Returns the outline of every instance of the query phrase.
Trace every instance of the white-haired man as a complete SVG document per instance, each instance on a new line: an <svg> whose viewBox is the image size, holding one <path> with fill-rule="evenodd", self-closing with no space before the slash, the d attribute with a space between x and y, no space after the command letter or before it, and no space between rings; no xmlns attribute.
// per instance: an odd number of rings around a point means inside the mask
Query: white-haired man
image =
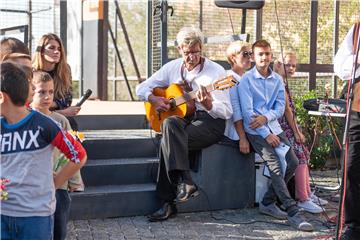
<svg viewBox="0 0 360 240"><path fill-rule="evenodd" d="M177 213L176 203L186 202L189 198L198 194L198 190L191 177L190 172L190 163L188 155L189 151L202 149L219 141L223 136L225 125L225 119L229 119L232 114L232 108L227 91L216 91L209 93L205 87L213 82L213 81L225 76L225 71L221 66L202 56L203 39L203 34L199 29L191 27L183 27L177 35L178 50L182 57L169 62L145 81L137 87L136 92L141 100L148 101L159 111L166 111L170 109L169 101L165 98L156 96L152 93L153 88L158 87L166 87L173 83L178 83L183 84L185 89L192 89L197 91L195 103L196 111L194 115L183 118L172 116L164 120L161 127L162 135L160 146L160 159L158 179L156 191L158 197L162 202L162 207L157 211L148 217L150 221L158 221L165 220Z"/></svg>

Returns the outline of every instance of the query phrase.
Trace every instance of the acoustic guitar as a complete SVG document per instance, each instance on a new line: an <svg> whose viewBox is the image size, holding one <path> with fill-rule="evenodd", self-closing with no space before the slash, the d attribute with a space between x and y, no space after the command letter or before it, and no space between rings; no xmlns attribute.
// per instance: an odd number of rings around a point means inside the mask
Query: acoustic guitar
<svg viewBox="0 0 360 240"><path fill-rule="evenodd" d="M195 101L197 90L189 92L184 92L182 85L178 84L172 84L167 87L161 88L162 87L154 88L152 94L156 96L164 97L170 101L170 110L163 112L158 112L153 105L149 102L145 102L146 117L149 122L152 129L157 132L161 131L160 127L162 123L167 117L174 116L185 117L185 116L193 114L195 110ZM207 91L211 92L215 90L224 90L233 87L238 81L231 76L226 77L215 81L206 87Z"/></svg>

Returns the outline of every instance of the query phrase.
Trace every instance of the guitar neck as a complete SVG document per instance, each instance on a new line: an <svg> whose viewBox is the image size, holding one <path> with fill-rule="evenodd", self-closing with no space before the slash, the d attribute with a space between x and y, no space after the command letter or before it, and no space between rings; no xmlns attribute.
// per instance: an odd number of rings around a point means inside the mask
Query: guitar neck
<svg viewBox="0 0 360 240"><path fill-rule="evenodd" d="M185 93L181 96L175 98L176 106L178 106L187 102L196 98L196 94L198 91L199 90L195 90L187 93ZM211 92L215 90L212 84L211 84L205 87L208 92Z"/></svg>

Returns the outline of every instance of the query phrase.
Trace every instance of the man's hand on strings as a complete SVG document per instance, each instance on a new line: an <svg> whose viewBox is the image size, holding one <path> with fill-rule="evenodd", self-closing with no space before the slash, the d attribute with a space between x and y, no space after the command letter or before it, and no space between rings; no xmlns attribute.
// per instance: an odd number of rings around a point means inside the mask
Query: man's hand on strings
<svg viewBox="0 0 360 240"><path fill-rule="evenodd" d="M163 97L156 96L152 94L148 97L148 101L155 107L156 111L160 112L164 112L169 110L170 108L170 101L167 99Z"/></svg>
<svg viewBox="0 0 360 240"><path fill-rule="evenodd" d="M196 93L197 101L198 101L204 106L206 110L210 111L212 108L212 103L213 99L211 95L206 89L207 88L201 85L198 91Z"/></svg>

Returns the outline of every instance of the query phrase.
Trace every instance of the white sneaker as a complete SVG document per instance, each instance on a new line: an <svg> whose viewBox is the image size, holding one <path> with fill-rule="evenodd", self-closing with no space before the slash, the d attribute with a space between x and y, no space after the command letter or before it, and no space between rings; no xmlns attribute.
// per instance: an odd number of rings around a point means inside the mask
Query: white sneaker
<svg viewBox="0 0 360 240"><path fill-rule="evenodd" d="M328 201L319 197L314 194L314 192L312 192L310 197L311 201L318 205L322 206L326 206L324 205L328 204Z"/></svg>
<svg viewBox="0 0 360 240"><path fill-rule="evenodd" d="M307 200L303 202L298 202L297 206L301 208L305 211L312 213L319 213L323 212L323 208L322 208L313 202L309 199L310 200Z"/></svg>

